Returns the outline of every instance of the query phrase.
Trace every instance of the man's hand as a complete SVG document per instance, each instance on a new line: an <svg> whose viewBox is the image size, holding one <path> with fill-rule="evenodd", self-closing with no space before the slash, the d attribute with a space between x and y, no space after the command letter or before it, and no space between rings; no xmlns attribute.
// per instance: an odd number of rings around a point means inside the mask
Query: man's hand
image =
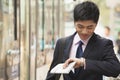
<svg viewBox="0 0 120 80"><path fill-rule="evenodd" d="M82 66L84 66L85 60L84 58L70 58L66 60L63 66L63 68L65 68L70 64L68 63L75 62L77 63L75 65L74 68L78 68Z"/></svg>

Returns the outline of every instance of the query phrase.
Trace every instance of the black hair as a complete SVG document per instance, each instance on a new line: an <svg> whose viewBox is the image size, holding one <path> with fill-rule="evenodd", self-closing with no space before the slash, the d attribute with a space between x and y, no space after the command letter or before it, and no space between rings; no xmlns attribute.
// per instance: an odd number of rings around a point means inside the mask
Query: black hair
<svg viewBox="0 0 120 80"><path fill-rule="evenodd" d="M100 14L98 6L94 3L90 1L85 1L85 2L77 4L74 9L74 15L73 13L74 18L74 22L78 21L91 20L92 20L96 23L97 23L99 18L99 14Z"/></svg>

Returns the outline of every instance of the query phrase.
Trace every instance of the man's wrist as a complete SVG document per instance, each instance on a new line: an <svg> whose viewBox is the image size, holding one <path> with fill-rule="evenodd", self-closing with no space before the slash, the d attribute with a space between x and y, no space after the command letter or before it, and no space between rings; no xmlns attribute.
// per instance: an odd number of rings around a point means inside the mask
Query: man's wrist
<svg viewBox="0 0 120 80"><path fill-rule="evenodd" d="M84 65L86 65L85 58L81 57L80 59L81 63L80 66L83 67L84 67L84 70L86 66Z"/></svg>

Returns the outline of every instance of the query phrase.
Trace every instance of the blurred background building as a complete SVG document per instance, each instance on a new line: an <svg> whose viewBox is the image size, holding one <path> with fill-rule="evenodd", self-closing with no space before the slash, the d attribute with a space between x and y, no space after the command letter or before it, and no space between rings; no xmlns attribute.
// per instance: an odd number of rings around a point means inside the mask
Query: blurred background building
<svg viewBox="0 0 120 80"><path fill-rule="evenodd" d="M51 62L54 49L57 39L67 36L74 33L75 29L74 30L73 15L73 9L76 4L84 1L86 0L0 0L0 52L0 80L44 80L48 69L50 65ZM103 36L104 30L103 30L106 25L110 27L111 29L112 36L116 39L117 39L117 32L120 31L120 26L119 28L120 22L120 0L90 0L93 1L99 6L101 14L100 15L99 23L97 26L96 33L97 33Z"/></svg>

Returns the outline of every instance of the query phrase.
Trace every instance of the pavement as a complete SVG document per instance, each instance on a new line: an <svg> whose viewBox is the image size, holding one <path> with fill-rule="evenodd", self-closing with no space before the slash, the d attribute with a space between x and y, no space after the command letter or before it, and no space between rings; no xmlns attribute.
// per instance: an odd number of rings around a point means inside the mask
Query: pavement
<svg viewBox="0 0 120 80"><path fill-rule="evenodd" d="M47 73L50 67L53 57L53 50L48 50L46 57L46 64L41 66L42 67L37 68L37 70L36 77L37 75L36 80L45 80L45 79L47 75Z"/></svg>
<svg viewBox="0 0 120 80"><path fill-rule="evenodd" d="M47 73L49 69L50 65L45 65L37 69L37 75L36 73L37 77L37 80L45 80L47 75ZM63 77L62 74L59 80L63 80Z"/></svg>
<svg viewBox="0 0 120 80"><path fill-rule="evenodd" d="M39 68L37 68L37 75L36 73L37 77L36 76L37 80L45 80L45 78L46 78L49 67L49 65L45 65Z"/></svg>

